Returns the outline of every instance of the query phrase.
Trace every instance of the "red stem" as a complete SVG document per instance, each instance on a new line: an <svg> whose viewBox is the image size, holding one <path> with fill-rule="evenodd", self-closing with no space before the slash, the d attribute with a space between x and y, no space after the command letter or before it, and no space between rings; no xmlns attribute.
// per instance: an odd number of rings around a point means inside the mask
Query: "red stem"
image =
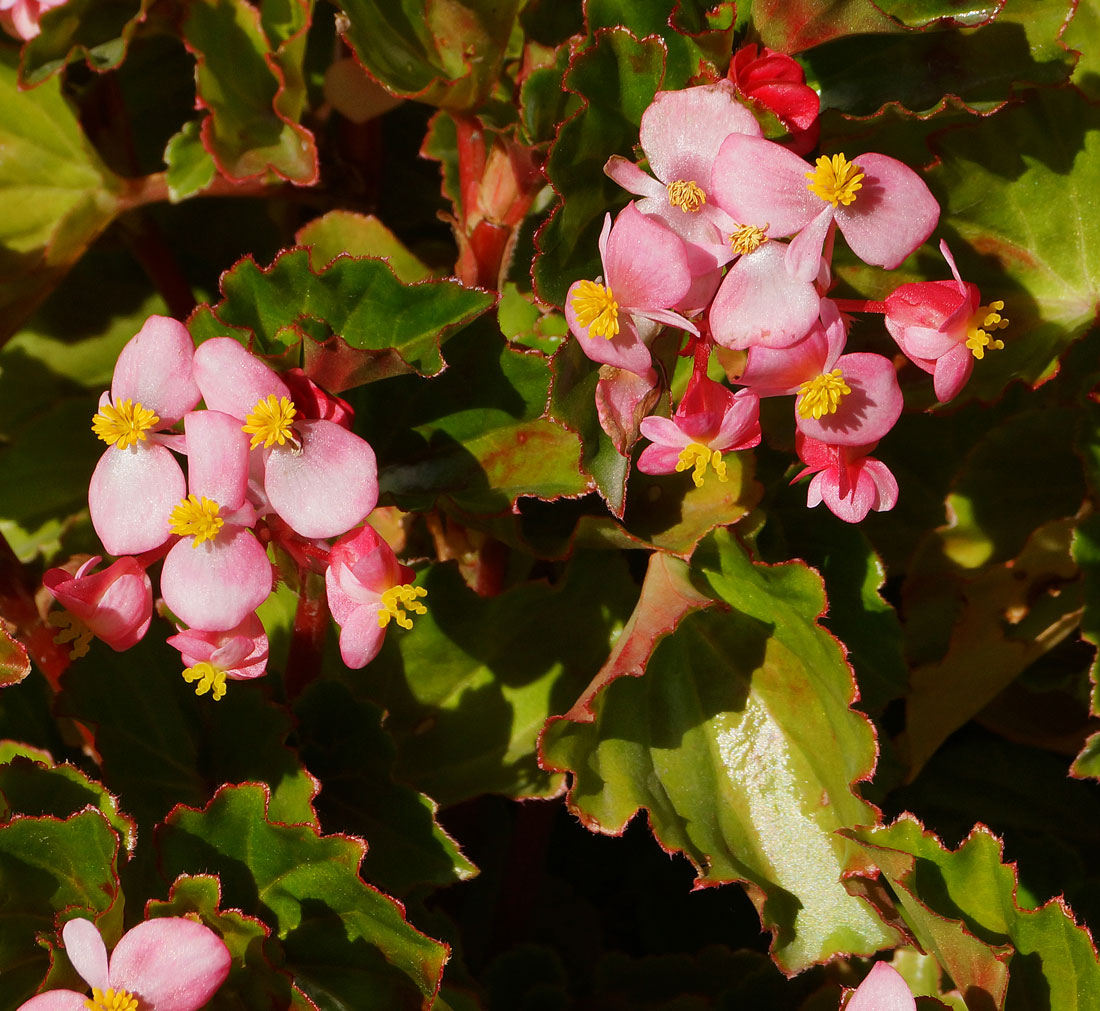
<svg viewBox="0 0 1100 1011"><path fill-rule="evenodd" d="M285 681L287 701L294 701L308 685L319 677L326 634L328 629L329 615L325 593L324 579L319 574L302 571L300 596L295 616L287 662Z"/></svg>

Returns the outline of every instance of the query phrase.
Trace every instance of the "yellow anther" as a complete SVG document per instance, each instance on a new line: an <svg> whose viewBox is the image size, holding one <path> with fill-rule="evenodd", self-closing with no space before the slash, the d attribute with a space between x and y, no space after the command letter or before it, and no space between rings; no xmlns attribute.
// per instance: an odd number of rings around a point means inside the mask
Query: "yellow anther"
<svg viewBox="0 0 1100 1011"><path fill-rule="evenodd" d="M1004 307L1004 301L996 300L985 306L981 306L968 321L966 346L971 350L975 359L982 360L987 349L996 350L1003 349L1004 345L1002 341L992 337L990 331L994 332L1005 328L1009 325L1009 321L1001 316L1000 312Z"/></svg>
<svg viewBox="0 0 1100 1011"><path fill-rule="evenodd" d="M48 623L59 629L59 633L52 641L57 644L73 643L72 647L69 652L70 659L77 659L86 655L89 650L89 645L93 637L91 630L77 617L66 611L51 611L47 617Z"/></svg>
<svg viewBox="0 0 1100 1011"><path fill-rule="evenodd" d="M706 196L704 191L695 181L677 180L667 185L668 200L671 205L679 208L686 213L697 213L706 202Z"/></svg>
<svg viewBox="0 0 1100 1011"><path fill-rule="evenodd" d="M106 403L93 418L92 429L96 436L108 444L124 449L146 439L146 431L155 427L160 419L154 412L128 399L120 402L117 407Z"/></svg>
<svg viewBox="0 0 1100 1011"><path fill-rule="evenodd" d="M807 188L821 199L831 203L835 207L841 203L847 206L856 199L856 193L862 186L863 172L857 164L848 162L843 153L831 156L822 156L817 159L815 170L804 175L809 181Z"/></svg>
<svg viewBox="0 0 1100 1011"><path fill-rule="evenodd" d="M766 234L769 224L763 226L747 225L741 225L730 235L730 243L734 253L738 255L745 255L753 252L768 240Z"/></svg>
<svg viewBox="0 0 1100 1011"><path fill-rule="evenodd" d="M292 423L297 413L294 403L287 397L278 398L273 394L265 398L261 398L246 417L246 424L241 427L243 431L252 436L249 448L254 449L262 444L266 449L276 443L281 447L289 441L297 447L298 441L292 429Z"/></svg>
<svg viewBox="0 0 1100 1011"><path fill-rule="evenodd" d="M852 392L850 388L844 381L842 372L839 368L818 376L801 384L798 394L797 407L798 414L802 417L818 420L824 415L835 413L844 397Z"/></svg>
<svg viewBox="0 0 1100 1011"><path fill-rule="evenodd" d="M84 1011L138 1011L139 1007L138 999L123 989L117 991L112 988L103 991L98 988L93 988L92 997L84 999Z"/></svg>
<svg viewBox="0 0 1100 1011"><path fill-rule="evenodd" d="M401 628L412 629L412 620L406 613L406 609L418 615L427 614L426 607L417 599L426 596L426 589L408 584L401 584L390 588L383 592L381 599L382 608L378 613L378 623L380 628L385 628L392 617Z"/></svg>
<svg viewBox="0 0 1100 1011"><path fill-rule="evenodd" d="M205 540L213 540L225 522L219 515L220 507L217 502L190 494L175 507L170 515L170 529L173 534L194 537L193 548Z"/></svg>
<svg viewBox="0 0 1100 1011"><path fill-rule="evenodd" d="M722 458L722 453L717 450L711 450L707 447L694 441L680 452L678 462L675 469L678 473L693 467L692 480L697 487L702 487L708 464L712 466L720 482L726 482L728 478L726 472L726 465Z"/></svg>
<svg viewBox="0 0 1100 1011"><path fill-rule="evenodd" d="M208 662L200 662L182 672L184 680L189 683L199 682L195 690L196 695L202 695L210 691L215 702L226 694L226 672L214 666ZM136 1003L134 1007L136 1011Z"/></svg>
<svg viewBox="0 0 1100 1011"><path fill-rule="evenodd" d="M603 337L609 340L613 338L619 333L618 315L618 304L614 300L610 287L591 281L580 281L572 297L572 307L579 325L588 328L588 337Z"/></svg>

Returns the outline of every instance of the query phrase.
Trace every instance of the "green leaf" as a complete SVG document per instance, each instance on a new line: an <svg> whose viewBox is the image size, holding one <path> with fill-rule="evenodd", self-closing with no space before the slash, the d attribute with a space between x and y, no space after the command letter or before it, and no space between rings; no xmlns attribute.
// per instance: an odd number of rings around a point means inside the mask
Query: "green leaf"
<svg viewBox="0 0 1100 1011"><path fill-rule="evenodd" d="M869 777L875 765L875 738L867 720L849 708L855 685L836 641L816 623L826 604L820 581L800 562L771 567L753 564L729 533L715 532L697 551L692 564L715 607L689 615L646 656L645 643L623 668L644 677L616 677L592 700L588 714L576 711L549 725L542 740L545 763L573 772L569 804L588 825L615 834L643 807L663 848L684 852L697 868L699 885L743 881L773 938L772 957L790 973L843 952L868 954L898 939L862 901L847 895L840 878L867 865L864 856L834 833L841 827L875 823L877 813L853 794L852 783ZM662 567L683 584L683 567L666 559ZM679 590L689 609L699 605Z"/></svg>
<svg viewBox="0 0 1100 1011"><path fill-rule="evenodd" d="M118 798L74 766L67 764L54 764L50 756L37 749L5 741L0 756L0 790L9 816L13 814L64 818L89 808L95 808L117 832L126 851L132 851L136 842L136 825L128 815L119 810Z"/></svg>
<svg viewBox="0 0 1100 1011"><path fill-rule="evenodd" d="M280 254L268 269L260 269L251 258L244 259L221 277L222 301L212 308L201 305L187 323L197 341L227 334L227 328L258 354L284 355L301 342L301 362L311 378L334 393L402 372L433 376L445 367L440 351L443 341L494 305L494 294L465 287L453 280L401 284L388 264L379 259L339 258L320 271L311 270L309 250L293 249Z"/></svg>
<svg viewBox="0 0 1100 1011"><path fill-rule="evenodd" d="M1100 31L1100 2L1096 0L1078 0L1070 21L1062 35L1062 40L1070 50L1078 52L1079 56L1071 82L1079 88L1093 101L1100 99L1100 47L1095 46L1094 41Z"/></svg>
<svg viewBox="0 0 1100 1011"><path fill-rule="evenodd" d="M40 22L41 33L27 43L22 50L21 82L24 86L35 87L76 59L82 59L96 72L102 73L118 67L125 57L127 48L139 23L146 17L150 0L67 0L63 7L45 11Z"/></svg>
<svg viewBox="0 0 1100 1011"><path fill-rule="evenodd" d="M172 203L177 203L205 190L217 176L217 167L213 158L200 137L200 121L193 120L187 122L169 141L164 154L164 159L167 166L166 176L169 198Z"/></svg>
<svg viewBox="0 0 1100 1011"><path fill-rule="evenodd" d="M473 877L478 869L463 856L458 846L435 821L436 804L426 796L394 780L395 745L381 725L382 710L353 698L346 687L330 681L312 685L297 705L299 747L304 763L325 786L315 806L322 823L330 831L348 832L365 838L369 847L362 868L367 878L390 893L401 896L422 882L440 886Z"/></svg>
<svg viewBox="0 0 1100 1011"><path fill-rule="evenodd" d="M196 918L218 935L230 952L232 960L229 976L206 1007L213 1011L228 1011L241 1008L277 1007L300 1011L315 1007L292 982L288 974L275 968L273 961L278 958L277 945L267 940L271 932L265 923L257 917L244 915L238 910L221 910L221 883L215 874L182 875L172 883L167 901L149 901L145 911L147 920L163 916Z"/></svg>
<svg viewBox="0 0 1100 1011"><path fill-rule="evenodd" d="M666 47L660 39L638 40L625 29L604 29L597 32L594 43L573 57L563 85L581 98L585 105L560 127L546 164L546 175L563 201L537 235L538 254L532 272L540 300L562 306L569 286L575 279L602 275L597 242L605 213L625 205L628 195L603 174L603 166L612 154L632 156L642 114L663 82Z"/></svg>
<svg viewBox="0 0 1100 1011"><path fill-rule="evenodd" d="M968 5L965 11L959 9L959 5L951 0L874 0L874 6L907 28L920 28L937 21L948 22L953 26L974 27L987 23L999 14L1005 6L1004 0L991 0L985 4Z"/></svg>
<svg viewBox="0 0 1100 1011"><path fill-rule="evenodd" d="M399 377L356 396L357 427L378 453L380 491L405 510L424 510L442 501L465 514L492 514L510 511L521 496L550 500L583 494L592 488L580 469L581 441L575 432L545 415L550 375L548 362L541 354L512 347L487 318L463 331L447 345L449 368L431 381L409 376ZM471 389L479 390L476 405L471 399Z"/></svg>
<svg viewBox="0 0 1100 1011"><path fill-rule="evenodd" d="M387 636L385 648L356 685L356 691L373 699L387 711L386 726L398 747L394 776L447 805L488 792L517 796L550 796L560 788L560 778L540 770L536 758L536 739L549 716L569 709L598 668L628 614L636 590L623 562L603 553L578 553L557 585L529 581L490 598L481 598L466 586L453 565L432 565L423 580L428 613L417 618L411 630Z"/></svg>
<svg viewBox="0 0 1100 1011"><path fill-rule="evenodd" d="M1033 92L1028 101L968 127L941 135L934 146L941 159L927 178L943 209L942 222L964 279L978 284L984 303L1003 298L1010 327L1002 333L1006 348L977 363L966 394L993 399L1014 376L1035 382L1051 375L1061 354L1092 325L1100 298L1100 221L1086 211L1100 182L1100 110L1072 89L1052 89Z"/></svg>
<svg viewBox="0 0 1100 1011"><path fill-rule="evenodd" d="M312 134L287 114L294 97L281 90L288 85L287 70L281 53L272 51L258 10L243 0L198 0L188 5L182 31L186 45L196 56L197 101L211 114L201 123L200 137L224 176L235 181L262 176L270 172L299 185L312 185L318 178L317 152Z"/></svg>
<svg viewBox="0 0 1100 1011"><path fill-rule="evenodd" d="M926 117L954 105L986 114L999 108L1030 84L1052 85L1065 83L1073 68L1073 60L1059 37L1073 4L1065 2L1036 3L1032 0L1006 0L994 19L972 30L909 31L882 37L871 46L865 36L851 35L810 50L804 54L809 79L820 91L823 109L837 109L851 116L872 116L892 104ZM890 11L904 11L903 20L918 21L940 8L957 5L917 2L879 6ZM977 5L964 12L969 25L973 15L979 22L993 12L988 5ZM872 141L865 146L873 150L880 150Z"/></svg>
<svg viewBox="0 0 1100 1011"><path fill-rule="evenodd" d="M58 710L95 726L96 746L102 756L104 782L119 795L124 808L136 817L141 833L148 830L178 803L203 804L210 796L215 785L226 781L261 780L272 784L271 817L290 822L315 822L311 804L317 785L282 742L290 728L289 716L264 698L259 683L231 682L225 697L215 702L210 696L198 697L182 678L179 654L154 633L122 655L97 645L64 675Z"/></svg>
<svg viewBox="0 0 1100 1011"><path fill-rule="evenodd" d="M31 91L19 91L16 78L16 50L0 46L0 147L5 155L0 161L0 195L6 208L0 228L0 304L3 311L0 326L0 340L7 338L58 282L118 212L121 181L103 165L84 134L56 79L48 81Z"/></svg>
<svg viewBox="0 0 1100 1011"><path fill-rule="evenodd" d="M1082 1011L1100 1007L1100 965L1089 933L1077 925L1065 904L1057 898L1037 909L1020 908L1016 899L1017 880L1014 866L1003 862L1001 842L980 824L956 851L951 851L909 815L888 826L845 833L862 844L889 881L921 945L934 954L962 992L969 1008L1021 1007L1046 1007ZM1004 950L1011 954L1007 962L1007 996L1004 991L1006 971L1001 961Z"/></svg>
<svg viewBox="0 0 1100 1011"><path fill-rule="evenodd" d="M198 871L220 876L224 904L265 921L282 945L286 967L305 994L325 1007L366 1009L429 1008L439 986L448 949L420 933L407 922L399 905L364 882L357 871L366 849L360 840L343 836L322 836L311 826L280 824L269 819L266 788L258 785L223 786L202 812L178 806L157 834L161 868L169 879Z"/></svg>
<svg viewBox="0 0 1100 1011"><path fill-rule="evenodd" d="M334 210L310 222L299 230L295 237L297 243L310 248L312 269L316 272L322 271L342 254L358 257L367 257L385 260L399 281L407 285L427 279L431 273L430 269L411 252L404 245L377 217L343 210Z"/></svg>
<svg viewBox="0 0 1100 1011"><path fill-rule="evenodd" d="M1093 514L1084 519L1074 532L1072 543L1073 558L1082 571L1084 604L1080 632L1082 639L1096 647L1100 647L1100 516ZM1100 732L1090 735L1070 769L1072 774L1081 777L1100 778ZM1089 671L1093 687L1091 711L1094 716L1100 711L1100 660L1095 659Z"/></svg>
<svg viewBox="0 0 1100 1011"><path fill-rule="evenodd" d="M904 31L900 25L869 0L751 0L752 27L764 45L784 53L798 53L842 36L872 33L879 35Z"/></svg>
<svg viewBox="0 0 1100 1011"><path fill-rule="evenodd" d="M0 628L0 687L9 687L22 681L30 671L30 663L27 652L26 647L16 640L4 629Z"/></svg>
<svg viewBox="0 0 1100 1011"><path fill-rule="evenodd" d="M453 110L474 110L485 102L498 78L505 51L521 4L518 0L450 0L436 4L423 0L339 0L348 21L341 34L371 76L393 93Z"/></svg>
<svg viewBox="0 0 1100 1011"><path fill-rule="evenodd" d="M0 922L0 999L6 1007L16 1007L31 997L50 969L50 950L58 951L57 935L58 915L74 907L91 917L100 918L120 897L117 874L119 839L101 812L89 810L61 819L52 816L16 818L0 826L0 880L4 883Z"/></svg>

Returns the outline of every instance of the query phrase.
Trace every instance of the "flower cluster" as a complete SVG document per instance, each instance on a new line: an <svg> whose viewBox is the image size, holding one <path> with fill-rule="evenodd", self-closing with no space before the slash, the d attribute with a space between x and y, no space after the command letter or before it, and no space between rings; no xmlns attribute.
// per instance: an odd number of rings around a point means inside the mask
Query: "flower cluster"
<svg viewBox="0 0 1100 1011"><path fill-rule="evenodd" d="M940 208L920 176L901 162L878 153L820 156L812 166L799 155L816 136L816 101L791 58L751 46L734 56L728 80L657 95L640 120L640 144L649 170L616 155L604 166L607 175L637 197L613 220L607 214L599 243L603 275L573 283L566 297L566 320L587 356L605 367L598 396L601 422L612 436L630 429L631 413L656 402L659 380L649 349L665 325L686 330L695 370L671 418L644 418L638 431L652 443L641 454L637 467L650 475L690 470L697 486L711 467L720 481L726 477L722 454L758 444L760 397L793 396L797 452L805 466L810 507L822 502L843 521L858 522L872 509L887 510L897 502L898 485L886 465L870 455L902 414L903 400L893 355L846 351L849 311L884 312L886 329L904 356L931 375L940 401L955 397L986 350L1004 346L993 334L1007 325L1000 301L982 307L976 286L963 282L944 242L939 245L954 279L899 286L883 304L830 300L832 254L838 231L853 253L867 264L893 270L934 232ZM790 129L787 147L769 140L740 96L771 108ZM718 345L739 368L727 377L737 392L707 377L711 349Z"/></svg>
<svg viewBox="0 0 1100 1011"><path fill-rule="evenodd" d="M368 527L357 527L375 507L378 491L375 455L368 443L350 430L352 410L295 369L280 375L230 337L207 340L196 349L185 326L172 319L153 315L119 355L109 393L103 394L91 428L107 447L90 480L89 509L93 526L107 552L120 557L103 571L93 571L100 558L91 559L72 574L61 568L47 571L44 584L67 611L50 618L79 656L94 635L118 651L132 647L148 630L154 599L148 567L163 559L158 585L166 607L182 625L168 642L181 652L185 679L217 699L226 692L226 680L255 678L265 673L269 643L256 610L268 597L276 580L268 545L280 547L304 570L325 573L334 613L342 626L341 651L349 666L361 667L376 655L389 619L408 626L407 608L423 614L408 570L398 564L391 549Z"/></svg>

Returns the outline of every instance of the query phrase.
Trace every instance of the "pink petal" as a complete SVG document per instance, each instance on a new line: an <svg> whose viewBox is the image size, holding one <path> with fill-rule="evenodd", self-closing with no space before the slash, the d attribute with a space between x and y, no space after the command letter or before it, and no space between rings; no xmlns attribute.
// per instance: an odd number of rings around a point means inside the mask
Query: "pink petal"
<svg viewBox="0 0 1100 1011"><path fill-rule="evenodd" d="M624 189L637 196L651 198L655 201L662 201L667 207L667 190L664 185L645 172L636 164L619 155L613 155L604 166L604 173ZM691 215L681 215L687 217L694 217Z"/></svg>
<svg viewBox="0 0 1100 1011"><path fill-rule="evenodd" d="M578 340L585 355L597 363L611 365L643 377L649 376L652 365L649 349L640 337L637 327L631 318L620 312L618 319L620 329L618 334L610 340L599 336L588 336L588 328L579 325L572 302L573 296L579 282L575 282L568 291L565 302L565 316L570 330Z"/></svg>
<svg viewBox="0 0 1100 1011"><path fill-rule="evenodd" d="M729 270L712 304L709 319L712 334L716 342L730 349L744 349L757 345L773 348L788 347L803 339L818 318L820 298L813 284L797 280L787 272L784 262L786 247L783 243L767 242L754 252L741 257Z"/></svg>
<svg viewBox="0 0 1100 1011"><path fill-rule="evenodd" d="M723 143L731 133L760 137L762 132L753 114L738 100L732 82L724 81L673 91L659 92L642 116L640 127L640 143L654 175L665 184L678 180L694 181L707 192L711 168Z"/></svg>
<svg viewBox="0 0 1100 1011"><path fill-rule="evenodd" d="M839 487L839 474L835 471L830 470L817 475L812 483L817 485L820 498L834 515L846 522L853 523L860 522L867 515L875 501L877 493L874 483L860 471L854 483L843 496Z"/></svg>
<svg viewBox="0 0 1100 1011"><path fill-rule="evenodd" d="M230 415L214 410L190 412L184 419L188 450L188 489L190 493L208 498L218 503L224 512L234 512L244 503L249 471L249 437L242 429L240 420Z"/></svg>
<svg viewBox="0 0 1100 1011"><path fill-rule="evenodd" d="M94 529L108 553L115 555L137 554L157 548L170 537L169 517L172 510L185 495L186 485L182 470L170 451L154 443L140 443L122 450L109 446L95 468L89 486L89 508Z"/></svg>
<svg viewBox="0 0 1100 1011"><path fill-rule="evenodd" d="M340 536L360 522L376 505L378 496L377 469L374 452L365 440L334 423L322 420L297 422L295 429L301 441L300 451L288 445L265 450L265 490L272 507L289 526L303 537L320 538Z"/></svg>
<svg viewBox="0 0 1100 1011"><path fill-rule="evenodd" d="M759 444L761 437L759 421L759 398L750 392L743 391L733 399L733 403L723 416L719 430L709 442L709 446L724 453L749 448Z"/></svg>
<svg viewBox="0 0 1100 1011"><path fill-rule="evenodd" d="M677 454L694 440L687 434L671 419L651 416L642 420L639 427L640 434L656 445L675 450Z"/></svg>
<svg viewBox="0 0 1100 1011"><path fill-rule="evenodd" d="M95 636L117 651L124 651L139 642L149 627L152 610L152 588L147 572L134 558L124 556L101 572L73 577L60 568L48 569L42 582L63 607L84 622Z"/></svg>
<svg viewBox="0 0 1100 1011"><path fill-rule="evenodd" d="M819 214L797 234L788 246L786 257L786 265L790 274L800 280L813 282L817 277L821 266L824 243L834 219L834 209L831 204L825 204Z"/></svg>
<svg viewBox="0 0 1100 1011"><path fill-rule="evenodd" d="M191 537L183 538L173 546L164 560L161 578L161 588L166 604L179 619L190 626L211 631L225 631L238 625L267 598L272 588L272 569L264 549L249 530L226 524L213 540L194 545Z"/></svg>
<svg viewBox="0 0 1100 1011"><path fill-rule="evenodd" d="M846 1007L846 1011L915 1011L915 1000L902 976L888 964L884 962L877 962L868 975L856 990Z"/></svg>
<svg viewBox="0 0 1100 1011"><path fill-rule="evenodd" d="M867 458L863 464L862 473L871 479L875 485L876 493L872 508L878 511L887 511L893 508L897 501L899 490L895 477L885 464L877 459Z"/></svg>
<svg viewBox="0 0 1100 1011"><path fill-rule="evenodd" d="M80 918L68 921L62 929L62 937L68 958L78 973L90 987L105 990L108 986L108 964L106 948L99 931L89 919Z"/></svg>
<svg viewBox="0 0 1100 1011"><path fill-rule="evenodd" d="M662 475L675 473L681 450L671 447L654 443L646 447L639 456L637 463L637 467L640 472L651 475Z"/></svg>
<svg viewBox="0 0 1100 1011"><path fill-rule="evenodd" d="M181 659L186 668L201 662L209 662L226 671L228 676L235 679L258 677L265 674L269 648L267 636L261 621L255 613L250 613L238 626L226 631L215 632L198 629L188 629L168 638L167 642L181 652Z"/></svg>
<svg viewBox="0 0 1100 1011"><path fill-rule="evenodd" d="M20 1005L17 1011L85 1011L86 1005L86 996L70 990L53 990L36 996Z"/></svg>
<svg viewBox="0 0 1100 1011"><path fill-rule="evenodd" d="M361 669L377 656L384 641L385 629L379 626L378 613L381 609L381 604L365 604L358 607L350 614L340 630L339 645L341 656L346 666L351 669Z"/></svg>
<svg viewBox="0 0 1100 1011"><path fill-rule="evenodd" d="M796 425L805 435L829 444L850 447L877 442L894 426L902 410L903 398L892 363L883 356L870 353L857 353L842 356L836 363L852 393L843 397L836 411L816 419L796 415Z"/></svg>
<svg viewBox="0 0 1100 1011"><path fill-rule="evenodd" d="M629 456L631 448L637 439L641 422L655 405L659 396L655 373L652 369L644 376L608 367L601 375L597 382L595 398L597 414L602 429L612 440L620 455Z"/></svg>
<svg viewBox="0 0 1100 1011"><path fill-rule="evenodd" d="M794 235L812 221L821 211L821 200L808 190L806 174L810 169L806 162L782 146L760 138L733 134L723 144L713 168L711 186L715 202L740 224L767 225L770 238Z"/></svg>
<svg viewBox="0 0 1100 1011"><path fill-rule="evenodd" d="M818 325L813 327L805 338L785 348L775 349L757 345L748 350L746 368L737 381L759 397L795 394L801 384L827 371L831 371L829 339L825 329Z"/></svg>
<svg viewBox="0 0 1100 1011"><path fill-rule="evenodd" d="M607 240L605 261L606 281L622 311L643 311L653 309L666 309L678 303L687 292L692 282L683 241L662 223L644 215L631 202L618 216Z"/></svg>
<svg viewBox="0 0 1100 1011"><path fill-rule="evenodd" d="M191 336L182 323L168 317L154 315L149 317L141 329L125 346L119 356L114 370L111 389L113 403L129 398L155 411L160 418L159 427L170 428L198 403L200 394L192 373L192 362L195 351Z"/></svg>
<svg viewBox="0 0 1100 1011"><path fill-rule="evenodd" d="M141 998L143 1007L148 1006L151 1011L196 1011L206 1004L227 977L231 963L231 955L222 940L206 926L188 919L170 917L144 921L126 933L115 948L110 959L110 983L112 987L125 989Z"/></svg>
<svg viewBox="0 0 1100 1011"><path fill-rule="evenodd" d="M956 348L939 357L935 364L933 375L935 393L940 402L947 402L957 396L969 379L973 369L974 358L969 348L959 343Z"/></svg>
<svg viewBox="0 0 1100 1011"><path fill-rule="evenodd" d="M272 394L278 398L290 395L287 387L271 368L232 338L214 338L203 343L196 349L193 364L195 378L207 408L229 414L243 421L259 401Z"/></svg>
<svg viewBox="0 0 1100 1011"><path fill-rule="evenodd" d="M892 269L896 267L931 235L938 221L940 207L923 180L910 168L897 160L881 154L867 153L855 160L866 175L854 202L847 206L841 205L836 208L836 220L841 231L853 252L866 263Z"/></svg>

